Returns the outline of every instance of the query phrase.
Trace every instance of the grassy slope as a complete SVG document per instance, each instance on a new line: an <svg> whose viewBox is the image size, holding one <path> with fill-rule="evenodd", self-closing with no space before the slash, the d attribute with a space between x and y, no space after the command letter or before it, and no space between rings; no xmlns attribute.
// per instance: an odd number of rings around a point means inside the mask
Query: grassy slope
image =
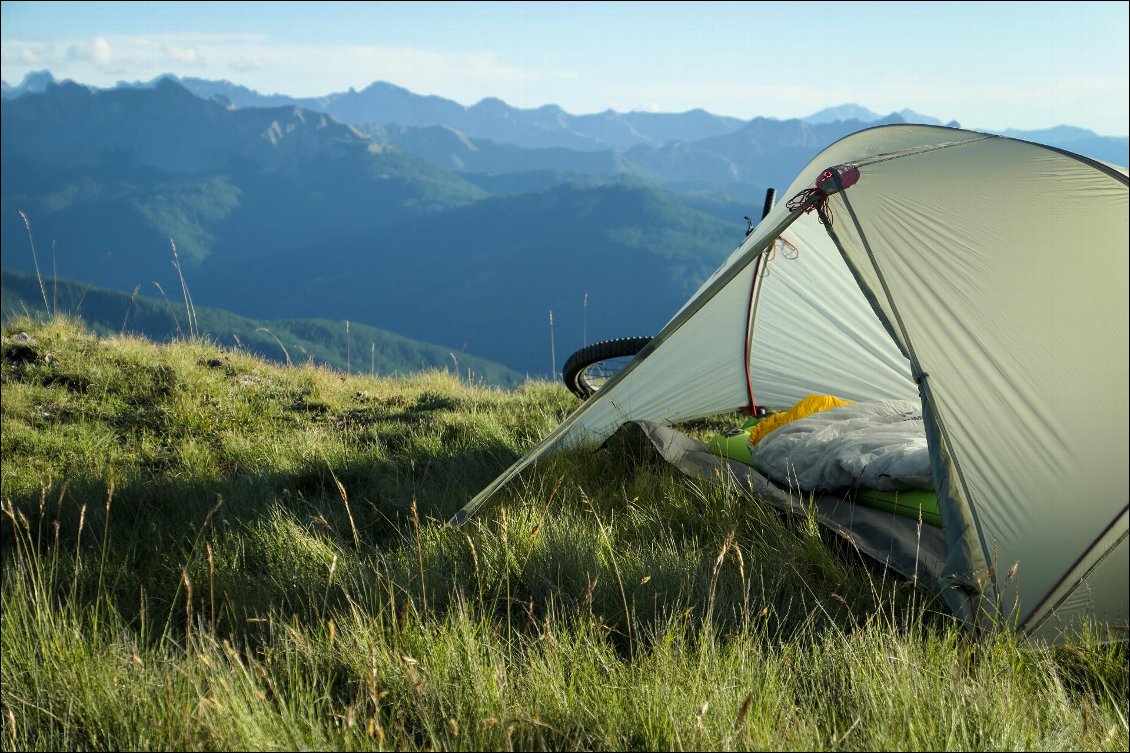
<svg viewBox="0 0 1130 753"><path fill-rule="evenodd" d="M16 321L3 328L0 604L0 745L5 749L850 749L1127 749L1127 648L1084 642L1056 650L1023 646L1004 635L973 642L914 587L862 566L851 550L825 542L812 520L783 519L742 494L698 486L664 466L627 467L616 452L575 452L543 463L465 530L445 529L441 522L576 405L561 386L533 382L511 393L465 384L439 371L401 380L341 375L313 367L283 368L201 342L159 346L133 339L99 340L67 322Z"/></svg>

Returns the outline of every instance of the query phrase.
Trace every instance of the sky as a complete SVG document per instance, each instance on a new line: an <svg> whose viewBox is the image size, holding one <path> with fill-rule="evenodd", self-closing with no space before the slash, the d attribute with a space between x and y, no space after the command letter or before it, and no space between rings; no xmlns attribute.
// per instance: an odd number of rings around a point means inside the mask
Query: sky
<svg viewBox="0 0 1130 753"><path fill-rule="evenodd" d="M855 102L882 115L905 108L971 128L1032 130L1068 124L1119 137L1130 132L1128 10L1127 2L769 2L581 2L374 2L318 2L0 2L0 76L15 86L27 72L48 69L57 77L101 87L165 74L231 81L262 92L315 97L384 80L420 94L434 94L468 105L491 96L523 109L555 103L574 115L606 110L676 112L698 108L743 119L803 117L829 106Z"/></svg>

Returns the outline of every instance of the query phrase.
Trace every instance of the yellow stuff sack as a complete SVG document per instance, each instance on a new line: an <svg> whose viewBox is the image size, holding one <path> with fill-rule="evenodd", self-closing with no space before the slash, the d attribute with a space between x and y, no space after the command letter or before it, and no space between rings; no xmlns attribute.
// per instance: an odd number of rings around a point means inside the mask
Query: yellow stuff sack
<svg viewBox="0 0 1130 753"><path fill-rule="evenodd" d="M830 395L811 395L804 398L789 410L774 414L769 416L752 427L749 432L748 446L752 447L769 433L778 428L791 422L815 413L838 407L852 404L852 401L846 401Z"/></svg>

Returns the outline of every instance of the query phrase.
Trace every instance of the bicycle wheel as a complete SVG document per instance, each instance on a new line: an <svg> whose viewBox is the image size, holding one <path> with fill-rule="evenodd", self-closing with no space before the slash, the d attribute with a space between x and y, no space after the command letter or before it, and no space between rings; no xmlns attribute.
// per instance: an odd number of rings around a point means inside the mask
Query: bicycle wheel
<svg viewBox="0 0 1130 753"><path fill-rule="evenodd" d="M562 377L569 390L582 399L587 399L627 365L650 341L652 337L633 337L603 341L591 344L573 353L566 361L562 371Z"/></svg>

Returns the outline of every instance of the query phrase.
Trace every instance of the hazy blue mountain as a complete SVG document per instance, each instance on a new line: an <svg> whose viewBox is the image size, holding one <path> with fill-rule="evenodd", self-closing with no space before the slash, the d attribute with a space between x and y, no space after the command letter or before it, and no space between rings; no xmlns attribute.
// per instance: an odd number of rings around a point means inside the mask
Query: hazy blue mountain
<svg viewBox="0 0 1130 753"><path fill-rule="evenodd" d="M801 119L806 123L817 124L854 120L866 123L881 119L881 115L867 108L855 103L848 103L840 105L828 107Z"/></svg>
<svg viewBox="0 0 1130 753"><path fill-rule="evenodd" d="M97 92L69 82L50 86L44 95L19 97L4 104L4 139L12 157L32 159L51 168L103 164L106 160L170 174L207 174L237 162L260 173L293 173L296 165L323 164L352 165L355 173L384 177L423 176L442 183L458 184L458 180L430 169L417 159L386 150L351 127L318 113L295 107L235 109L196 97L170 79L162 79L150 90L119 89Z"/></svg>
<svg viewBox="0 0 1130 753"><path fill-rule="evenodd" d="M191 77L179 77L173 74L163 74L145 82L137 81L131 82L119 81L116 88L155 88L160 82L168 80L178 84L196 96L209 100L219 96L237 107L248 107L271 108L292 106L322 112L322 106L316 98L297 98L282 94L263 95L252 89L224 80L210 80Z"/></svg>
<svg viewBox="0 0 1130 753"><path fill-rule="evenodd" d="M437 96L422 96L385 82L375 82L359 92L353 90L323 98L325 110L344 122L355 124L378 123L417 126L448 126L471 137L532 148L565 148L582 151L610 149L620 151L642 143L659 145L675 139L696 139L728 132L741 126L742 120L712 114L700 109L682 113L620 113L610 110L595 114L573 115L552 104L530 109L515 108L496 98L486 98L468 108Z"/></svg>
<svg viewBox="0 0 1130 753"><path fill-rule="evenodd" d="M951 127L959 127L957 121L944 122L938 118L918 113L908 108L905 108L894 113L902 118L903 122L930 125L947 125Z"/></svg>
<svg viewBox="0 0 1130 753"><path fill-rule="evenodd" d="M360 91L351 88L345 92L329 94L321 99L324 110L343 122L354 124L381 123L397 123L410 126L448 125L460 130L466 119L467 108L451 100L432 95L419 95L401 87L385 82L374 82Z"/></svg>
<svg viewBox="0 0 1130 753"><path fill-rule="evenodd" d="M527 193L543 192L565 184L577 187L595 187L615 185L655 186L650 182L629 174L593 174L589 175L571 172L566 170L544 169L505 173L460 173L463 178L496 196L510 196Z"/></svg>
<svg viewBox="0 0 1130 753"><path fill-rule="evenodd" d="M1 228L4 249L27 247L28 239L17 210L25 210L47 245L54 240L69 277L98 280L120 289L167 274L171 237L192 268L214 254L253 255L263 260L332 242L339 234L378 236L382 226L443 208L480 200L487 194L474 185L415 156L379 144L323 114L295 108L233 109L194 96L167 79L151 89L123 89L95 92L70 83L3 102Z"/></svg>
<svg viewBox="0 0 1130 753"><path fill-rule="evenodd" d="M48 86L56 83L54 76L47 70L28 72L19 84L12 86L6 82L3 82L2 98L6 100L16 98L28 93L40 93L46 90Z"/></svg>
<svg viewBox="0 0 1130 753"><path fill-rule="evenodd" d="M375 82L359 91L354 89L311 98L292 98L282 94L264 95L231 82L177 77L167 73L148 82L118 83L120 87L151 88L164 79L176 81L197 96L208 100L218 95L238 107L268 107L291 105L329 114L342 123L361 126L398 124L417 127L446 126L471 137L536 149L563 148L581 151L624 150L638 144L660 145L676 139L690 140L724 134L742 126L740 119L712 114L700 109L682 113L620 113L610 110L596 114L573 115L552 104L530 109L515 108L496 98L487 98L469 107L435 95L421 95L387 82Z"/></svg>
<svg viewBox="0 0 1130 753"><path fill-rule="evenodd" d="M591 175L587 183L553 184L569 176L552 170L554 177L492 197L474 183L391 146L382 145L328 116L297 108L232 108L196 97L166 79L151 87L94 92L68 84L3 103L3 178L0 198L5 268L33 271L31 244L17 209L29 215L42 269L129 293L138 283L151 293L157 281L168 292L179 290L168 239L175 239L196 304L221 308L256 319L326 318L371 324L460 352L465 349L524 372L547 374L551 366L547 311L555 309L559 362L585 338L581 302L589 292L591 338L656 331L744 235L740 215L719 220L717 199L697 199L702 212L644 184L634 176ZM587 159L619 160L608 152ZM485 186L491 176L474 174Z"/></svg>
<svg viewBox="0 0 1130 753"><path fill-rule="evenodd" d="M1095 132L1082 128L1063 125L1050 128L1037 130L1027 130L1007 129L999 133L1009 137L1044 143L1068 143L1092 138L1098 136Z"/></svg>
<svg viewBox="0 0 1130 753"><path fill-rule="evenodd" d="M699 108L681 113L629 112L619 116L653 144L663 144L675 141L690 141L724 135L736 131L742 127L746 121L735 117L715 115Z"/></svg>
<svg viewBox="0 0 1130 753"><path fill-rule="evenodd" d="M342 240L313 254L295 255L274 266L234 257L212 265L206 292L194 281L193 293L200 302L239 300L238 312L263 319L282 309L297 317L318 316L378 323L403 335L468 350L521 371L546 375L552 366L547 312L554 310L559 369L566 354L582 345L584 330L582 301L589 293L589 340L657 331L702 281L744 238L744 222L738 217L729 223L685 207L655 189L624 185L594 186L562 185L543 192L493 198L388 229L378 244L372 239ZM255 278L258 295L248 299L240 280Z"/></svg>
<svg viewBox="0 0 1130 753"><path fill-rule="evenodd" d="M766 189L772 187L783 191L816 153L840 138L871 125L902 122L899 116L893 115L868 125L857 121L837 121L813 124L801 119L783 120L756 118L734 133L691 142L676 142L659 148L637 146L627 152L626 156L664 179L670 187L685 190L722 190L759 208Z"/></svg>
<svg viewBox="0 0 1130 753"><path fill-rule="evenodd" d="M1125 167L1130 165L1130 139L1122 137L1101 136L1090 130L1071 126L1059 126L1053 128L1029 131L1010 129L1000 132L1005 136L1054 146L1097 159Z"/></svg>
<svg viewBox="0 0 1130 753"><path fill-rule="evenodd" d="M371 123L450 127L473 138L536 149L561 148L579 151L613 150L621 153L640 145L658 148L677 142L692 142L734 134L747 126L749 122L697 109L682 113L617 112L613 111L575 116L553 104L531 109L517 109L496 98L488 98L468 108L438 96L421 96L386 82L375 82L359 92L354 90L290 102L311 109L328 112L343 122L358 125ZM1082 128L1063 126L1039 131L1007 131L1003 134L1064 148L1089 156L1126 165L1127 137L1104 137ZM823 109L801 120L814 125L831 125L837 122L863 124L854 128L893 122L915 123L961 127L958 122L919 113L907 107L884 116L854 102ZM211 82L200 79L184 79L190 90L207 99L219 93L238 106L264 106L282 101L282 94L266 97L225 81ZM744 194L747 189L746 181L718 183ZM678 186L696 187L696 181L677 181Z"/></svg>
<svg viewBox="0 0 1130 753"><path fill-rule="evenodd" d="M460 173L500 174L536 171L560 171L578 176L644 175L645 171L621 154L609 149L594 151L580 151L556 147L536 149L500 143L484 139L473 139L448 126L409 127L400 125L392 125L387 127L376 127L368 131L376 140L421 157L440 167Z"/></svg>
<svg viewBox="0 0 1130 753"><path fill-rule="evenodd" d="M805 122L816 125L834 123L838 121L858 121L862 123L876 123L880 121L887 121L896 116L900 122L933 125L948 125L952 127L959 127L957 121L950 121L946 123L937 118L919 113L907 108L889 114L885 116L855 103L845 104L826 108L801 119Z"/></svg>
<svg viewBox="0 0 1130 753"><path fill-rule="evenodd" d="M518 109L491 97L469 107L438 96L417 94L388 82L375 82L359 91L353 89L317 97L297 98L282 94L265 95L225 80L218 81L166 74L145 82L119 82L118 87L154 88L160 80L170 79L204 100L217 96L239 108L293 106L330 114L343 123L367 127L396 124L420 127L446 126L473 138L536 148L562 148L597 151L610 149L622 152L640 144L658 147L677 141L693 141L725 135L741 129L745 123L740 119L717 115L698 109L682 113L616 112L611 110L587 115L572 115L553 104L531 109ZM1072 143L1082 153L1102 159L1117 158L1125 137L1105 137L1070 125L1036 131L1005 130L1001 133L1065 148ZM955 120L946 121L905 108L886 117L854 102L823 109L799 120L815 125L856 121L867 125L882 122L907 122L960 127ZM4 99L15 98L29 91L42 91L54 80L49 71L30 72L18 86L5 85Z"/></svg>
<svg viewBox="0 0 1130 753"><path fill-rule="evenodd" d="M199 307L195 310L200 336L224 346L238 348L272 361L321 364L343 371L391 376L409 374L431 369L454 370L457 363L461 376L500 386L517 386L525 377L512 370L468 353L452 353L448 348L417 341L356 322L350 322L348 340L344 321L301 319L256 321L219 309ZM187 335L189 325L182 297L177 303L150 295L133 295L49 277L43 280L50 309L82 319L93 331L105 335L123 333L143 336L158 343ZM36 276L0 269L1 315L5 320L18 315L39 315L45 312L43 294Z"/></svg>

